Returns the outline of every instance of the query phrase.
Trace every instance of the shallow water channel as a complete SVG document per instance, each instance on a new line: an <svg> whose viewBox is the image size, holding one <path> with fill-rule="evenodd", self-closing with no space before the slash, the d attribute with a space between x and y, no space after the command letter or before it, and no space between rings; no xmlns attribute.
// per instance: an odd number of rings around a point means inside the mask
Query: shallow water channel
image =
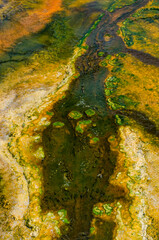
<svg viewBox="0 0 159 240"><path fill-rule="evenodd" d="M114 165L113 163L114 159L110 159L110 147L107 139L110 135L115 133L116 129L114 122L107 109L104 93L104 82L107 72L105 68L99 68L96 73L90 72L76 79L73 83L65 98L57 103L54 107L55 114L52 119L52 124L44 131L43 136L44 149L46 157L44 161L44 184L45 192L43 200L43 210L63 208L67 210L69 218L71 221L68 235L69 239L89 239L89 232L92 215L92 209L94 204L108 200L106 192L106 188L108 184L108 180L113 171ZM110 233L108 239L111 239L112 230L112 226L106 227L104 222L103 235L97 239L106 239L107 231ZM73 119L68 114L73 111L81 112L80 119ZM62 123L58 126L58 122Z"/></svg>
<svg viewBox="0 0 159 240"><path fill-rule="evenodd" d="M110 195L107 191L109 177L112 175L115 164L115 154L110 151L110 147L108 139L110 135L116 135L117 127L114 120L114 113L107 108L104 92L104 82L108 74L106 67L99 67L99 62L103 59L97 54L101 51L105 52L103 58L109 54L114 54L126 51L121 38L116 35L117 25L118 20L123 19L147 2L147 0L143 2L139 0L130 7L128 6L116 12L111 15L106 12L96 29L91 33L86 42L89 48L84 55L78 58L75 65L77 70L80 74L78 78L73 81L67 93L65 98L56 103L53 110L55 114L52 118L52 123L43 133L43 143L45 154L45 158L43 163L44 185L44 194L42 202L42 207L44 211L65 209L67 210L70 223L67 229L63 227L61 240L68 239L81 239L112 240L113 230L116 225L112 222L103 222L98 218L96 218L97 232L95 236L89 235L90 231L91 221L93 217L92 211L93 205L99 202L113 201L115 193ZM107 31L112 37L109 42L105 42L104 35Z"/></svg>

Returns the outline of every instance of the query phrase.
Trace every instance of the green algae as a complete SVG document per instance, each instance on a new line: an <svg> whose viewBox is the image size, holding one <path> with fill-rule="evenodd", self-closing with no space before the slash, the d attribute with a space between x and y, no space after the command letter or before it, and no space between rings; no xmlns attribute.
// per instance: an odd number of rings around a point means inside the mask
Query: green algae
<svg viewBox="0 0 159 240"><path fill-rule="evenodd" d="M84 128L88 126L88 125L92 123L92 120L82 120L84 121L79 121L77 124L76 128L75 129L77 132L82 133L84 132Z"/></svg>
<svg viewBox="0 0 159 240"><path fill-rule="evenodd" d="M64 127L65 124L62 122L55 122L54 121L53 126L57 128L61 128Z"/></svg>
<svg viewBox="0 0 159 240"><path fill-rule="evenodd" d="M70 222L67 218L63 218L62 221L66 224L70 224Z"/></svg>
<svg viewBox="0 0 159 240"><path fill-rule="evenodd" d="M83 115L79 112L77 111L71 111L68 116L71 118L76 120L82 118Z"/></svg>
<svg viewBox="0 0 159 240"><path fill-rule="evenodd" d="M82 133L85 131L80 127L82 126L78 125L77 125L75 129L77 132Z"/></svg>
<svg viewBox="0 0 159 240"><path fill-rule="evenodd" d="M82 45L85 41L86 39L91 33L95 28L96 30L96 28L100 22L102 18L104 15L104 13L100 14L98 18L94 23L89 30L80 41L78 45L78 47L84 47Z"/></svg>
<svg viewBox="0 0 159 240"><path fill-rule="evenodd" d="M84 49L87 50L89 49L89 46L87 45L81 47Z"/></svg>
<svg viewBox="0 0 159 240"><path fill-rule="evenodd" d="M62 209L58 211L58 216L59 214L60 218L62 221L63 222L66 224L69 224L71 222L66 218L67 214L67 210L63 209Z"/></svg>
<svg viewBox="0 0 159 240"><path fill-rule="evenodd" d="M110 96L112 94L111 90L107 89L105 89L105 94L106 96Z"/></svg>
<svg viewBox="0 0 159 240"><path fill-rule="evenodd" d="M132 35L132 33L124 26L122 26L121 29L122 34L124 38L124 40L127 46L130 47L133 45L134 45L134 41Z"/></svg>
<svg viewBox="0 0 159 240"><path fill-rule="evenodd" d="M115 116L116 120L116 121L118 125L122 125L122 119L117 115Z"/></svg>
<svg viewBox="0 0 159 240"><path fill-rule="evenodd" d="M115 105L111 100L110 98L106 101L108 101L108 105L112 108L110 109L116 110L116 106Z"/></svg>
<svg viewBox="0 0 159 240"><path fill-rule="evenodd" d="M59 236L61 236L61 232L59 228L60 227L54 226L54 228L56 232Z"/></svg>
<svg viewBox="0 0 159 240"><path fill-rule="evenodd" d="M107 84L107 82L118 83L120 82L120 79L115 76L112 76L108 78L106 83L104 84Z"/></svg>
<svg viewBox="0 0 159 240"><path fill-rule="evenodd" d="M139 103L135 102L130 98L124 95L120 95L118 96L112 97L108 99L108 103L110 107L114 110L123 109L128 109L132 107L136 107Z"/></svg>
<svg viewBox="0 0 159 240"><path fill-rule="evenodd" d="M95 228L93 227L91 227L90 230L90 234L91 234L95 232Z"/></svg>
<svg viewBox="0 0 159 240"><path fill-rule="evenodd" d="M104 204L103 207L105 211L105 214L109 216L109 214L110 216L113 210L113 208L109 205L111 204Z"/></svg>
<svg viewBox="0 0 159 240"><path fill-rule="evenodd" d="M58 216L59 214L60 218L65 218L67 215L67 210L63 209L62 209L58 211Z"/></svg>
<svg viewBox="0 0 159 240"><path fill-rule="evenodd" d="M115 135L111 135L109 138L109 141L115 141L116 138Z"/></svg>
<svg viewBox="0 0 159 240"><path fill-rule="evenodd" d="M111 2L108 8L108 11L111 12L115 11L115 9L120 8L121 8L126 5L130 5L134 3L135 2L137 1L135 0L130 0L124 1L126 0L114 1L116 0L112 1Z"/></svg>
<svg viewBox="0 0 159 240"><path fill-rule="evenodd" d="M156 18L156 14L158 17L159 9L157 8L146 8L142 9L133 14L132 16L136 18L140 18L140 17L145 19L146 18L152 17L153 19Z"/></svg>
<svg viewBox="0 0 159 240"><path fill-rule="evenodd" d="M84 121L79 121L79 124L82 125L87 125L92 123L92 120L82 120Z"/></svg>
<svg viewBox="0 0 159 240"><path fill-rule="evenodd" d="M46 45L46 40L48 46L46 51L44 52L48 58L48 59L57 61L57 60L62 58L65 59L69 57L73 53L74 47L77 41L73 30L71 26L69 24L69 20L65 13L66 12L60 12L62 13L55 14L51 23L50 22L44 31L43 30L43 35L46 36L45 43Z"/></svg>
<svg viewBox="0 0 159 240"><path fill-rule="evenodd" d="M97 207L94 207L93 209L93 213L96 215L101 216L103 214L103 210L101 210Z"/></svg>
<svg viewBox="0 0 159 240"><path fill-rule="evenodd" d="M142 44L146 44L145 39L149 37L146 32L144 28L143 29L141 22L142 22L142 18L141 20L138 18L139 12L138 15L136 13L135 17L137 18L136 21L130 20L131 19L126 19L123 23L123 24L120 29L121 29L122 35L127 46L129 47L133 46L135 41L140 42ZM143 14L142 15L141 13L141 17L146 19L146 15L145 18Z"/></svg>
<svg viewBox="0 0 159 240"><path fill-rule="evenodd" d="M110 60L112 56L111 55L107 55L106 58L106 60Z"/></svg>
<svg viewBox="0 0 159 240"><path fill-rule="evenodd" d="M95 143L99 142L99 138L97 137L95 137L90 140L93 141Z"/></svg>
<svg viewBox="0 0 159 240"><path fill-rule="evenodd" d="M115 82L107 81L106 84L107 88L114 89L116 89L118 86L119 85Z"/></svg>
<svg viewBox="0 0 159 240"><path fill-rule="evenodd" d="M98 52L98 56L101 57L106 53L103 52Z"/></svg>
<svg viewBox="0 0 159 240"><path fill-rule="evenodd" d="M104 60L100 62L101 66L106 67L107 66L107 62Z"/></svg>
<svg viewBox="0 0 159 240"><path fill-rule="evenodd" d="M53 116L55 114L52 112L47 111L46 114L50 116Z"/></svg>
<svg viewBox="0 0 159 240"><path fill-rule="evenodd" d="M25 9L29 9L29 10L37 8L40 8L38 7L42 4L42 0L28 0L30 1L26 0L22 0L21 3L21 7L24 7Z"/></svg>
<svg viewBox="0 0 159 240"><path fill-rule="evenodd" d="M76 74L74 77L74 79L75 79L79 78L80 74Z"/></svg>
<svg viewBox="0 0 159 240"><path fill-rule="evenodd" d="M120 58L115 57L117 58L115 58L111 60L110 58L109 63L109 64L113 66L118 66L122 67L123 65L123 63L118 59Z"/></svg>
<svg viewBox="0 0 159 240"><path fill-rule="evenodd" d="M50 121L46 121L44 124L44 126L48 126L52 123Z"/></svg>
<svg viewBox="0 0 159 240"><path fill-rule="evenodd" d="M85 111L86 115L90 117L94 115L95 115L95 111L91 109L89 109Z"/></svg>

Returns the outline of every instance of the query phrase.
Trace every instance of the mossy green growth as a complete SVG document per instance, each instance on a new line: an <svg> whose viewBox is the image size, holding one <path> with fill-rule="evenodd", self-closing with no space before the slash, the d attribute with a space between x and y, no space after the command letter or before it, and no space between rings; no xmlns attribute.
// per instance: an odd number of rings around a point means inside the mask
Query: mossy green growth
<svg viewBox="0 0 159 240"><path fill-rule="evenodd" d="M84 121L79 121L79 124L82 125L87 125L92 123L92 120L82 120Z"/></svg>
<svg viewBox="0 0 159 240"><path fill-rule="evenodd" d="M54 228L57 234L61 236L61 231L60 230L56 225Z"/></svg>
<svg viewBox="0 0 159 240"><path fill-rule="evenodd" d="M110 96L112 94L111 90L107 89L105 89L105 94L106 96Z"/></svg>
<svg viewBox="0 0 159 240"><path fill-rule="evenodd" d="M55 114L52 112L47 111L46 114L50 116L53 116Z"/></svg>
<svg viewBox="0 0 159 240"><path fill-rule="evenodd" d="M117 110L118 107L111 101L111 98L110 98L106 101L108 101L108 105L114 110Z"/></svg>
<svg viewBox="0 0 159 240"><path fill-rule="evenodd" d="M67 214L67 210L63 209L62 209L58 211L58 216L59 214L60 218L64 223L69 224L70 223L68 219L66 218Z"/></svg>
<svg viewBox="0 0 159 240"><path fill-rule="evenodd" d="M135 102L130 98L124 95L119 95L115 97L110 98L112 99L110 100L115 104L116 108L116 109L121 108L126 108L135 107L139 104L136 102Z"/></svg>
<svg viewBox="0 0 159 240"><path fill-rule="evenodd" d="M59 215L61 219L66 217L67 215L67 210L63 209L62 209L58 211L58 215Z"/></svg>
<svg viewBox="0 0 159 240"><path fill-rule="evenodd" d="M101 210L97 207L95 207L93 208L93 212L96 216L97 215L101 216L103 214L103 210Z"/></svg>
<svg viewBox="0 0 159 240"><path fill-rule="evenodd" d="M120 81L120 79L115 76L111 76L113 77L109 77L107 80L106 85L107 83L108 82L119 83Z"/></svg>
<svg viewBox="0 0 159 240"><path fill-rule="evenodd" d="M118 124L119 125L123 125L123 122L119 115L115 115L117 125Z"/></svg>
<svg viewBox="0 0 159 240"><path fill-rule="evenodd" d="M62 122L55 122L54 121L53 126L57 128L62 128L65 124Z"/></svg>
<svg viewBox="0 0 159 240"><path fill-rule="evenodd" d="M95 111L91 109L89 109L85 111L86 115L90 117L94 115L95 115Z"/></svg>
<svg viewBox="0 0 159 240"><path fill-rule="evenodd" d="M69 116L69 117L76 120L79 119L83 116L80 112L76 111L72 111L68 114Z"/></svg>
<svg viewBox="0 0 159 240"><path fill-rule="evenodd" d="M106 83L107 88L115 89L119 86L118 85L116 82L108 81Z"/></svg>
<svg viewBox="0 0 159 240"><path fill-rule="evenodd" d="M80 75L81 74L76 74L74 77L74 79L77 79Z"/></svg>
<svg viewBox="0 0 159 240"><path fill-rule="evenodd" d="M103 52L98 52L98 56L102 57L105 53Z"/></svg>
<svg viewBox="0 0 159 240"><path fill-rule="evenodd" d="M129 118L125 116L123 116L115 115L116 121L117 124L121 126L122 125L129 125L130 123Z"/></svg>
<svg viewBox="0 0 159 240"><path fill-rule="evenodd" d="M52 123L50 121L46 121L44 124L44 126L48 126Z"/></svg>
<svg viewBox="0 0 159 240"><path fill-rule="evenodd" d="M97 137L95 137L90 140L93 141L95 143L99 142L99 138Z"/></svg>
<svg viewBox="0 0 159 240"><path fill-rule="evenodd" d="M109 60L109 64L113 66L121 66L119 67L123 66L123 63L117 58L113 58L115 59Z"/></svg>
<svg viewBox="0 0 159 240"><path fill-rule="evenodd" d="M111 59L112 56L111 55L107 55L106 58L107 60Z"/></svg>
<svg viewBox="0 0 159 240"><path fill-rule="evenodd" d="M88 31L82 38L77 46L80 47L82 47L84 42L85 42L86 39L95 28L96 30L96 28L104 15L104 13L103 13L101 14L100 14L98 18L91 27Z"/></svg>
<svg viewBox="0 0 159 240"><path fill-rule="evenodd" d="M44 43L48 47L43 51L43 55L46 59L47 58L48 63L50 61L59 61L59 59L67 59L72 53L73 55L74 47L77 43L77 39L76 37L73 29L70 25L68 15L67 17L64 11L58 13L53 16L52 20L46 27L42 32L46 37Z"/></svg>
<svg viewBox="0 0 159 240"><path fill-rule="evenodd" d="M88 125L92 123L92 120L82 120L84 121L79 121L77 124L76 128L75 129L77 132L82 133L84 132L84 128Z"/></svg>
<svg viewBox="0 0 159 240"><path fill-rule="evenodd" d="M95 230L94 226L93 228L92 226L90 229L90 234L92 234Z"/></svg>
<svg viewBox="0 0 159 240"><path fill-rule="evenodd" d="M105 60L103 61L101 61L101 65L104 67L108 65L107 64Z"/></svg>
<svg viewBox="0 0 159 240"><path fill-rule="evenodd" d="M120 81L120 79L114 76L110 77L109 77L105 83L106 86L105 93L106 96L110 96L112 94L117 90L118 84Z"/></svg>
<svg viewBox="0 0 159 240"><path fill-rule="evenodd" d="M109 205L111 204L104 204L103 207L105 211L106 215L109 215L107 216L111 215L111 214L113 210L113 208Z"/></svg>
<svg viewBox="0 0 159 240"><path fill-rule="evenodd" d="M34 9L40 7L38 6L42 4L42 0L28 0L30 1L26 0L22 0L24 1L21 1L21 7L24 7L26 9Z"/></svg>
<svg viewBox="0 0 159 240"><path fill-rule="evenodd" d="M115 135L111 135L109 138L109 141L115 141L116 138Z"/></svg>
<svg viewBox="0 0 159 240"><path fill-rule="evenodd" d="M67 218L63 218L62 220L65 224L69 224L70 222Z"/></svg>
<svg viewBox="0 0 159 240"><path fill-rule="evenodd" d="M108 8L108 11L111 12L115 11L115 9L120 8L122 8L124 6L133 4L136 0L126 0L128 1L122 0L117 1L113 0L115 1L110 1L110 4Z"/></svg>
<svg viewBox="0 0 159 240"><path fill-rule="evenodd" d="M87 45L82 45L82 48L88 50L89 48L89 46Z"/></svg>
<svg viewBox="0 0 159 240"><path fill-rule="evenodd" d="M77 132L82 133L85 131L79 126L81 125L77 125L75 129Z"/></svg>

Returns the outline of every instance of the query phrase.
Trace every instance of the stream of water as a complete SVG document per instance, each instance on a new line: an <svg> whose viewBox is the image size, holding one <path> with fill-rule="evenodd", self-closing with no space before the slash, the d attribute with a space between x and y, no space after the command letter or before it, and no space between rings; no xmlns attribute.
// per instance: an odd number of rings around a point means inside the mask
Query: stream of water
<svg viewBox="0 0 159 240"><path fill-rule="evenodd" d="M55 114L52 118L52 123L43 133L43 144L45 153L45 157L43 165L44 181L44 196L42 202L42 207L44 211L49 210L56 210L62 208L67 210L70 222L68 231L63 230L63 235L60 239L82 239L111 240L115 224L112 222L103 222L97 218L96 223L99 229L97 233L96 237L90 237L89 233L92 217L92 208L95 203L113 200L114 196L107 194L108 181L113 172L115 165L115 155L110 154L110 148L108 140L109 136L116 134L117 129L112 112L107 108L104 92L104 82L108 73L107 69L103 67L99 67L99 63L102 58L98 54L99 51L104 51L104 57L108 54L114 54L127 51L122 39L116 35L117 25L118 21L127 17L137 9L148 2L147 0L139 1L130 6L127 6L122 9L117 10L111 14L106 12L98 26L90 35L87 39L87 44L89 48L85 54L77 59L76 64L76 69L81 75L72 82L65 98L56 103L53 110ZM107 32L113 37L105 43L104 36ZM80 116L75 119L70 117L72 111ZM92 112L91 116L88 114L87 109ZM140 58L146 56L141 53Z"/></svg>
<svg viewBox="0 0 159 240"><path fill-rule="evenodd" d="M109 154L110 151L107 139L111 134L115 133L116 129L114 122L107 109L104 93L104 81L108 71L104 68L100 68L95 72L90 72L79 77L73 84L65 99L58 102L54 107L55 114L51 121L56 122L61 122L65 124L62 128L57 128L52 125L50 128L45 130L43 138L44 146L46 157L44 163L44 180L45 195L43 201L44 208L55 209L60 206L67 210L71 221L71 225L72 229L69 232L69 239L77 239L81 235L83 239L88 239L89 231L92 215L92 209L94 204L100 201L104 201L108 200L106 193L106 189L109 177L113 172L114 166L110 159ZM79 121L92 121L86 128L83 134L82 134L76 130L76 126ZM79 111L84 116L79 120L71 119L68 115L72 111ZM90 109L93 110L95 114L91 117L87 116L85 112ZM90 136L98 138L97 143L91 144L90 142Z"/></svg>

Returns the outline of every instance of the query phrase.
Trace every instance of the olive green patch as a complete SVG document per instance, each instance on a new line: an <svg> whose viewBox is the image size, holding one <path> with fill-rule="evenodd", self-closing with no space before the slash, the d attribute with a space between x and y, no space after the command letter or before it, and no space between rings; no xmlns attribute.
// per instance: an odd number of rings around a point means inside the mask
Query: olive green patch
<svg viewBox="0 0 159 240"><path fill-rule="evenodd" d="M65 124L62 122L55 122L54 121L53 126L57 128L62 128Z"/></svg>
<svg viewBox="0 0 159 240"><path fill-rule="evenodd" d="M93 212L96 216L97 215L101 216L103 214L103 210L101 210L97 207L95 207L93 208Z"/></svg>
<svg viewBox="0 0 159 240"><path fill-rule="evenodd" d="M109 205L111 204L104 204L103 207L105 211L106 215L109 215L107 216L111 215L111 214L113 210L113 208Z"/></svg>
<svg viewBox="0 0 159 240"><path fill-rule="evenodd" d="M76 111L71 111L68 115L69 117L76 120L81 118L82 116L82 114L80 112Z"/></svg>
<svg viewBox="0 0 159 240"><path fill-rule="evenodd" d="M89 109L85 111L86 115L90 117L94 115L95 115L95 111L91 109Z"/></svg>

